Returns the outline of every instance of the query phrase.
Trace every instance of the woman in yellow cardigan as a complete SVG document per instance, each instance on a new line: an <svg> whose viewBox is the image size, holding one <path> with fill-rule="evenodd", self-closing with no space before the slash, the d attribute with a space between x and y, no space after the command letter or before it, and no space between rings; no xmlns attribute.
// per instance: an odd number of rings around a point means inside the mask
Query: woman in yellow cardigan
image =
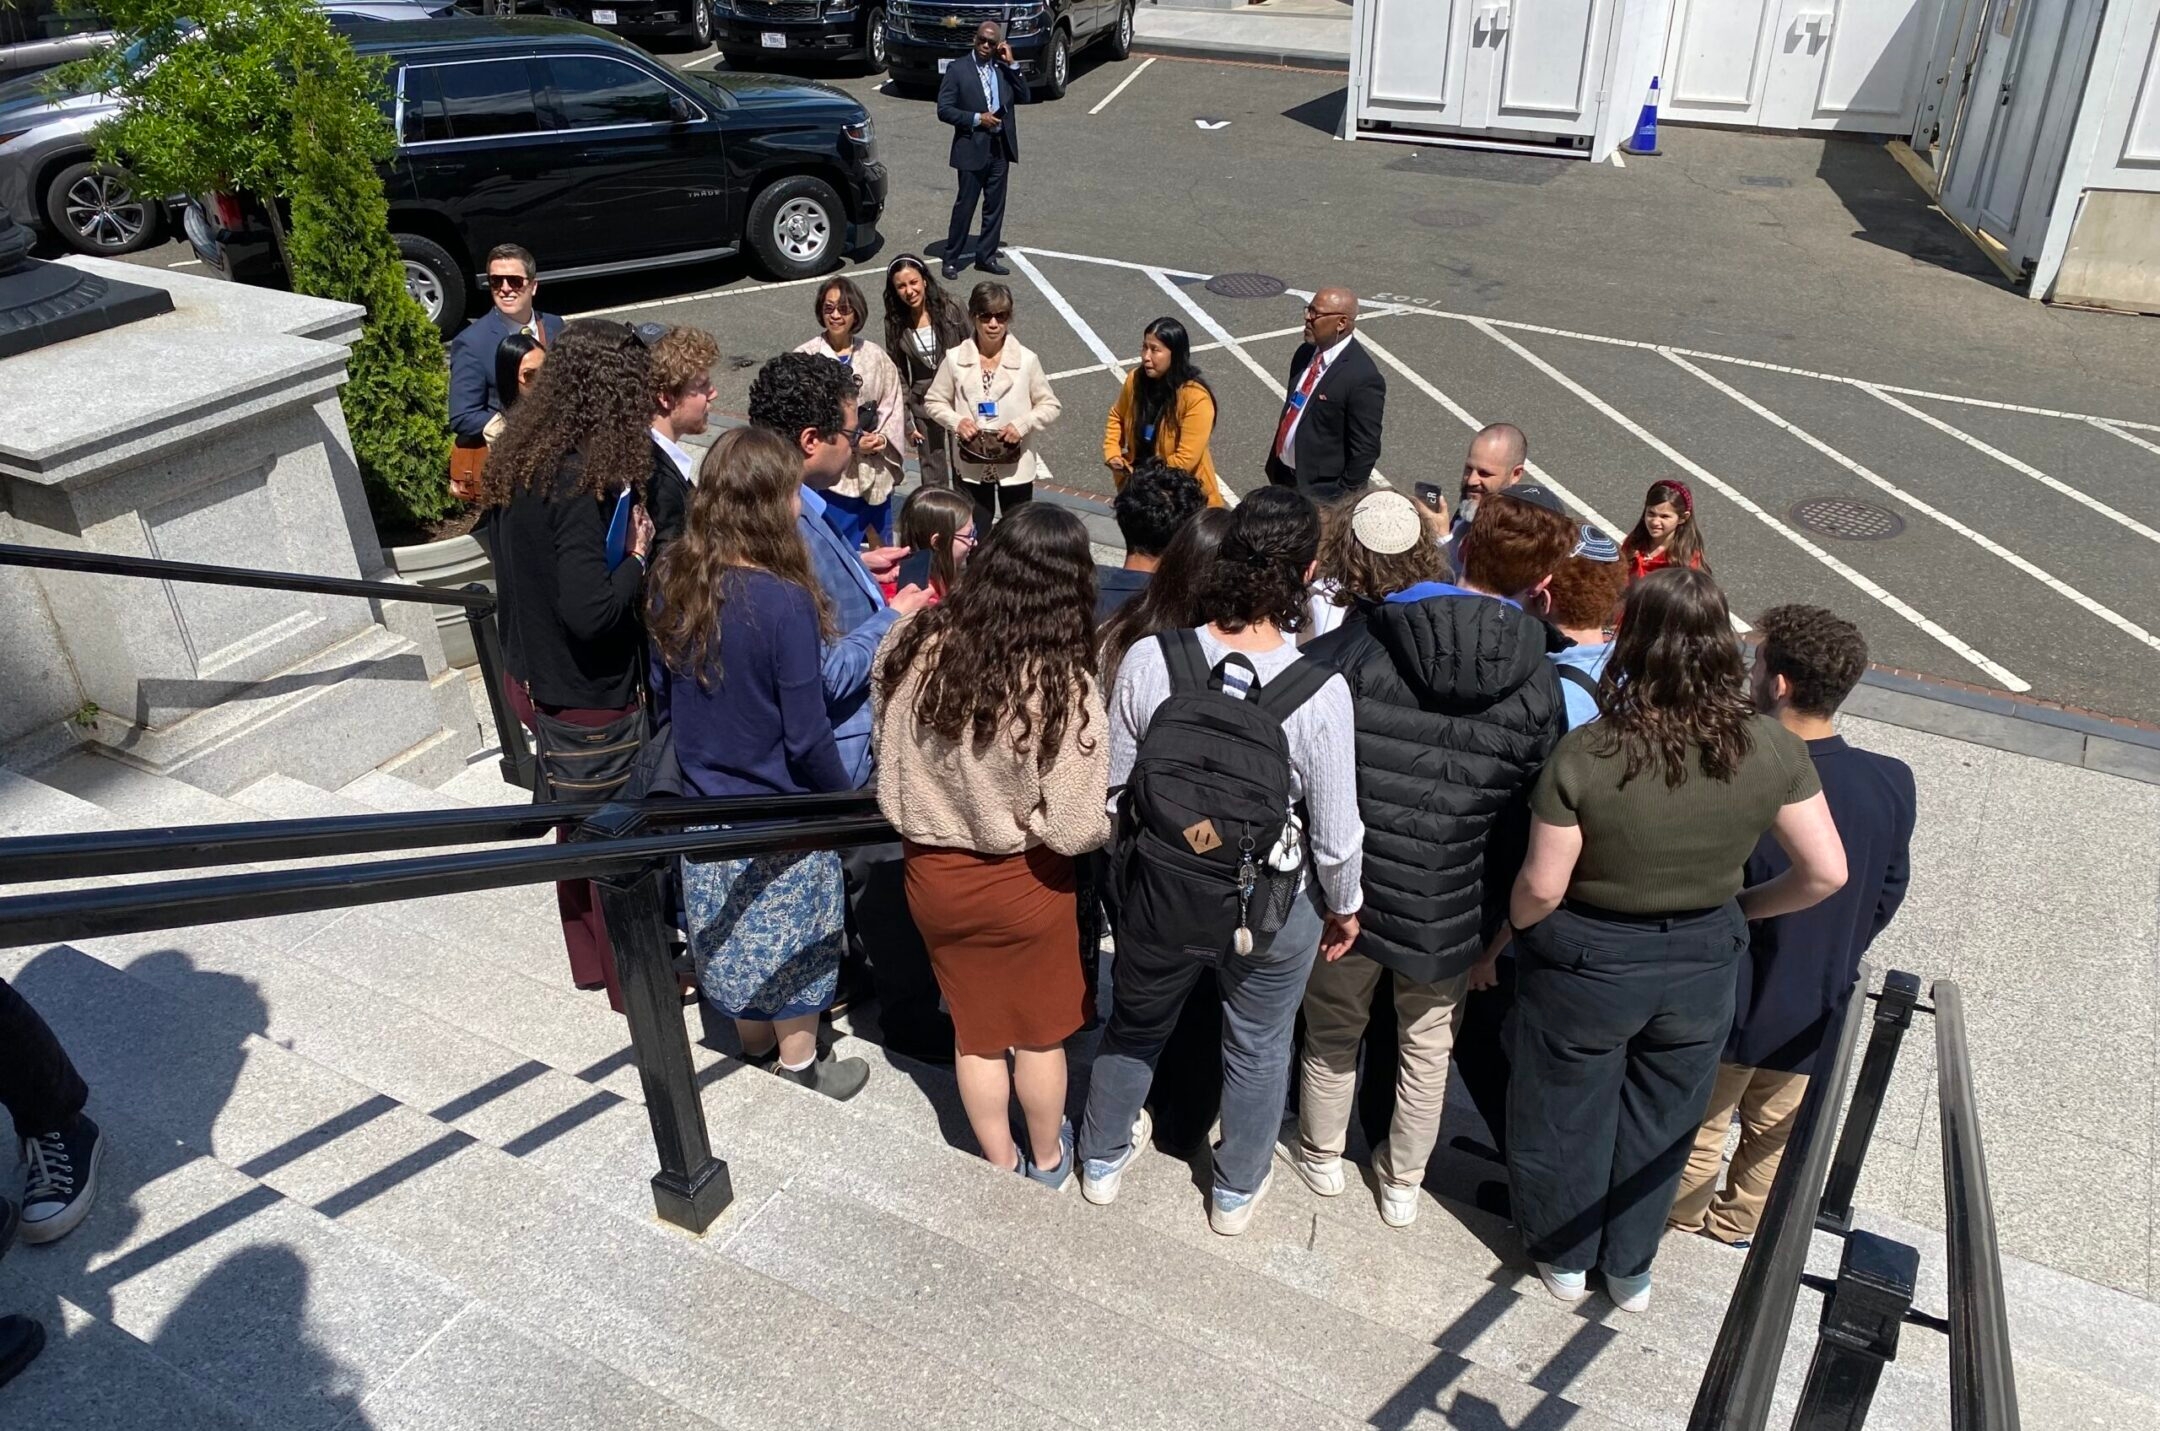
<svg viewBox="0 0 2160 1431"><path fill-rule="evenodd" d="M1211 507L1224 505L1208 446L1217 414L1214 395L1201 373L1190 361L1190 338L1184 326L1173 317L1160 317L1146 326L1139 366L1127 376L1107 422L1104 443L1104 459L1120 489L1140 458L1150 451L1169 466L1193 473Z"/></svg>

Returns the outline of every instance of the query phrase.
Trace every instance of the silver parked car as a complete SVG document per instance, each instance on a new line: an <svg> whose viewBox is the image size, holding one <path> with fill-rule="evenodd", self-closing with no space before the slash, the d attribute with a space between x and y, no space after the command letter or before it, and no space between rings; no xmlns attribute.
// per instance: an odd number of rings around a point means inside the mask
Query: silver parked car
<svg viewBox="0 0 2160 1431"><path fill-rule="evenodd" d="M169 229L172 201L138 196L127 173L95 162L92 130L118 108L119 99L103 92L56 92L50 73L28 73L0 80L0 207L30 230L50 236L72 251L104 256L128 253L163 240ZM323 0L333 26L350 33L374 22L437 19L458 13L447 0ZM71 35L71 41L95 41L66 58L76 58L113 42L111 32Z"/></svg>

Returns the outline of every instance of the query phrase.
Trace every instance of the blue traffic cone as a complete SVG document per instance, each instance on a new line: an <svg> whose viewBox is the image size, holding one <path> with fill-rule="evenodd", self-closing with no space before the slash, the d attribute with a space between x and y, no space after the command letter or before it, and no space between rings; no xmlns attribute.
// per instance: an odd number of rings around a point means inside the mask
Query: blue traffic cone
<svg viewBox="0 0 2160 1431"><path fill-rule="evenodd" d="M1619 146L1621 151L1631 156L1655 157L1660 154L1657 131L1657 111L1660 86L1658 77L1653 77L1636 127L1631 137Z"/></svg>

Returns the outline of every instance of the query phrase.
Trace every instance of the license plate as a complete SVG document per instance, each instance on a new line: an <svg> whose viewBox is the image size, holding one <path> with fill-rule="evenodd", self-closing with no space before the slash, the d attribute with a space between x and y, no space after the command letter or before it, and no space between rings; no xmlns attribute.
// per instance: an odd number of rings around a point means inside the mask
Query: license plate
<svg viewBox="0 0 2160 1431"><path fill-rule="evenodd" d="M596 9L591 12L592 23L598 26L611 26L617 23L618 19L617 12L612 9Z"/></svg>
<svg viewBox="0 0 2160 1431"><path fill-rule="evenodd" d="M786 35L780 32L761 32L760 38L762 47L772 49L785 49L787 44Z"/></svg>
<svg viewBox="0 0 2160 1431"><path fill-rule="evenodd" d="M937 67L940 74L945 73L951 66L954 62L954 58L948 57L939 59Z"/></svg>

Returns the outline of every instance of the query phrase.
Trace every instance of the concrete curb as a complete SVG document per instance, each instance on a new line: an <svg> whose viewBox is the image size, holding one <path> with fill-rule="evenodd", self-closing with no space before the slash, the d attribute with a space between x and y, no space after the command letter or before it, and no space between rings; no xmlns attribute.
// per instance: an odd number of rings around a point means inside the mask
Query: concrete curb
<svg viewBox="0 0 2160 1431"><path fill-rule="evenodd" d="M1338 53L1192 40L1179 37L1150 37L1136 34L1132 46L1132 53L1174 58L1256 64L1276 67L1347 73L1348 56Z"/></svg>
<svg viewBox="0 0 2160 1431"><path fill-rule="evenodd" d="M1996 693L1966 690L1954 684L1887 669L1871 668L1842 710L1864 718L2152 784L2160 784L2160 731Z"/></svg>

